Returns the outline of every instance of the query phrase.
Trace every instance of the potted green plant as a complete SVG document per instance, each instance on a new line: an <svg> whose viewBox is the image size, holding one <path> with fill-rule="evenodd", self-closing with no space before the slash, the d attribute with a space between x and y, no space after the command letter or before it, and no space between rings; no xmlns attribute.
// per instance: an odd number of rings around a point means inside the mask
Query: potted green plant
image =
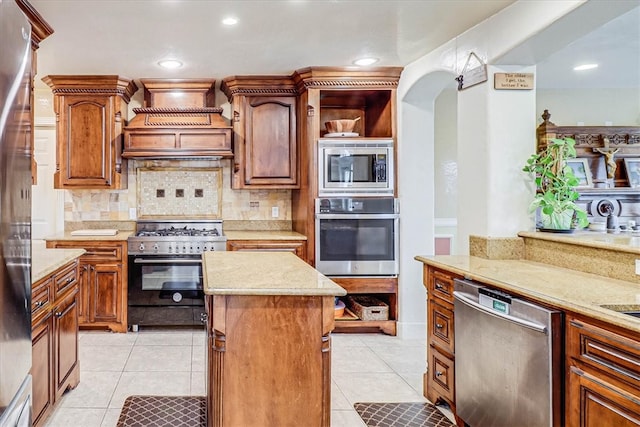
<svg viewBox="0 0 640 427"><path fill-rule="evenodd" d="M555 138L550 140L544 150L529 157L522 171L529 173L537 188L537 192L530 206L530 212L534 212L539 208L543 228L553 230L571 230L577 228L585 228L588 224L587 213L574 202L580 197L576 189L580 181L575 176L571 167L566 164L565 159L576 157L575 140L571 138Z"/></svg>

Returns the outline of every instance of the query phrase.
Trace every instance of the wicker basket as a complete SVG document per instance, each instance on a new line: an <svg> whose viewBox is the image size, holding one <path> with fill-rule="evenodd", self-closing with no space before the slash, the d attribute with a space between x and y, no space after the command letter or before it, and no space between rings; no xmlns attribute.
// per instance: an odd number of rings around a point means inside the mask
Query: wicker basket
<svg viewBox="0 0 640 427"><path fill-rule="evenodd" d="M365 295L359 295L355 296L347 296L347 306L363 321L388 320L389 316L389 309L388 304L374 297Z"/></svg>

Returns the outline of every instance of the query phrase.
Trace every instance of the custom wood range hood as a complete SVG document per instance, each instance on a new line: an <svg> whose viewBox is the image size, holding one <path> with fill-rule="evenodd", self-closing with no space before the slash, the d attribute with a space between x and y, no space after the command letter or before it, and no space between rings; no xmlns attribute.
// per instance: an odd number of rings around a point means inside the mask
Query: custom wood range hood
<svg viewBox="0 0 640 427"><path fill-rule="evenodd" d="M231 137L232 128L221 115L223 109L215 107L214 80L210 79L141 79L140 81L144 89L144 107L132 109L136 115L124 129L124 146L122 156L126 158L174 158L233 157Z"/></svg>

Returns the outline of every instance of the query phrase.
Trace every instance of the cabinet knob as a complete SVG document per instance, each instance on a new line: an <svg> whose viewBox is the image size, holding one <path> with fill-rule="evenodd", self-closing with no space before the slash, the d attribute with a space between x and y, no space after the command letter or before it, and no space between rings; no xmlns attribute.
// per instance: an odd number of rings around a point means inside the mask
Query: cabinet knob
<svg viewBox="0 0 640 427"><path fill-rule="evenodd" d="M68 284L72 282L73 282L74 279L71 277L67 279L66 282Z"/></svg>
<svg viewBox="0 0 640 427"><path fill-rule="evenodd" d="M444 375L445 374L441 371L436 371L436 377L440 377Z"/></svg>
<svg viewBox="0 0 640 427"><path fill-rule="evenodd" d="M44 302L42 301L37 301L35 304L36 307L38 308L43 306L44 304Z"/></svg>
<svg viewBox="0 0 640 427"><path fill-rule="evenodd" d="M55 312L54 315L59 318L60 317L62 316L62 312Z"/></svg>
<svg viewBox="0 0 640 427"><path fill-rule="evenodd" d="M444 290L445 288L444 286L438 283L435 284L435 289L438 290Z"/></svg>
<svg viewBox="0 0 640 427"><path fill-rule="evenodd" d="M439 329L443 329L444 325L442 324L436 323L436 328Z"/></svg>

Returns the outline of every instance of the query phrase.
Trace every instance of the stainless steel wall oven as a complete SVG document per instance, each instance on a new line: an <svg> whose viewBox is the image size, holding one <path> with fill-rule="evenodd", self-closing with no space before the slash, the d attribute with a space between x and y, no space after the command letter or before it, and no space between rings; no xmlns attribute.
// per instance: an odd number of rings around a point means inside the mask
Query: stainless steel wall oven
<svg viewBox="0 0 640 427"><path fill-rule="evenodd" d="M128 297L128 323L132 330L137 330L139 326L187 326L200 325L205 319L202 266L201 255L204 251L219 250L226 250L226 239L222 233L222 221L182 221L150 221L138 222L136 234L128 239L129 266Z"/></svg>
<svg viewBox="0 0 640 427"><path fill-rule="evenodd" d="M399 258L399 236L398 232L399 212L397 199L391 198L327 198L316 200L316 268L325 275L346 276L364 275L371 276L394 276L398 274Z"/></svg>

